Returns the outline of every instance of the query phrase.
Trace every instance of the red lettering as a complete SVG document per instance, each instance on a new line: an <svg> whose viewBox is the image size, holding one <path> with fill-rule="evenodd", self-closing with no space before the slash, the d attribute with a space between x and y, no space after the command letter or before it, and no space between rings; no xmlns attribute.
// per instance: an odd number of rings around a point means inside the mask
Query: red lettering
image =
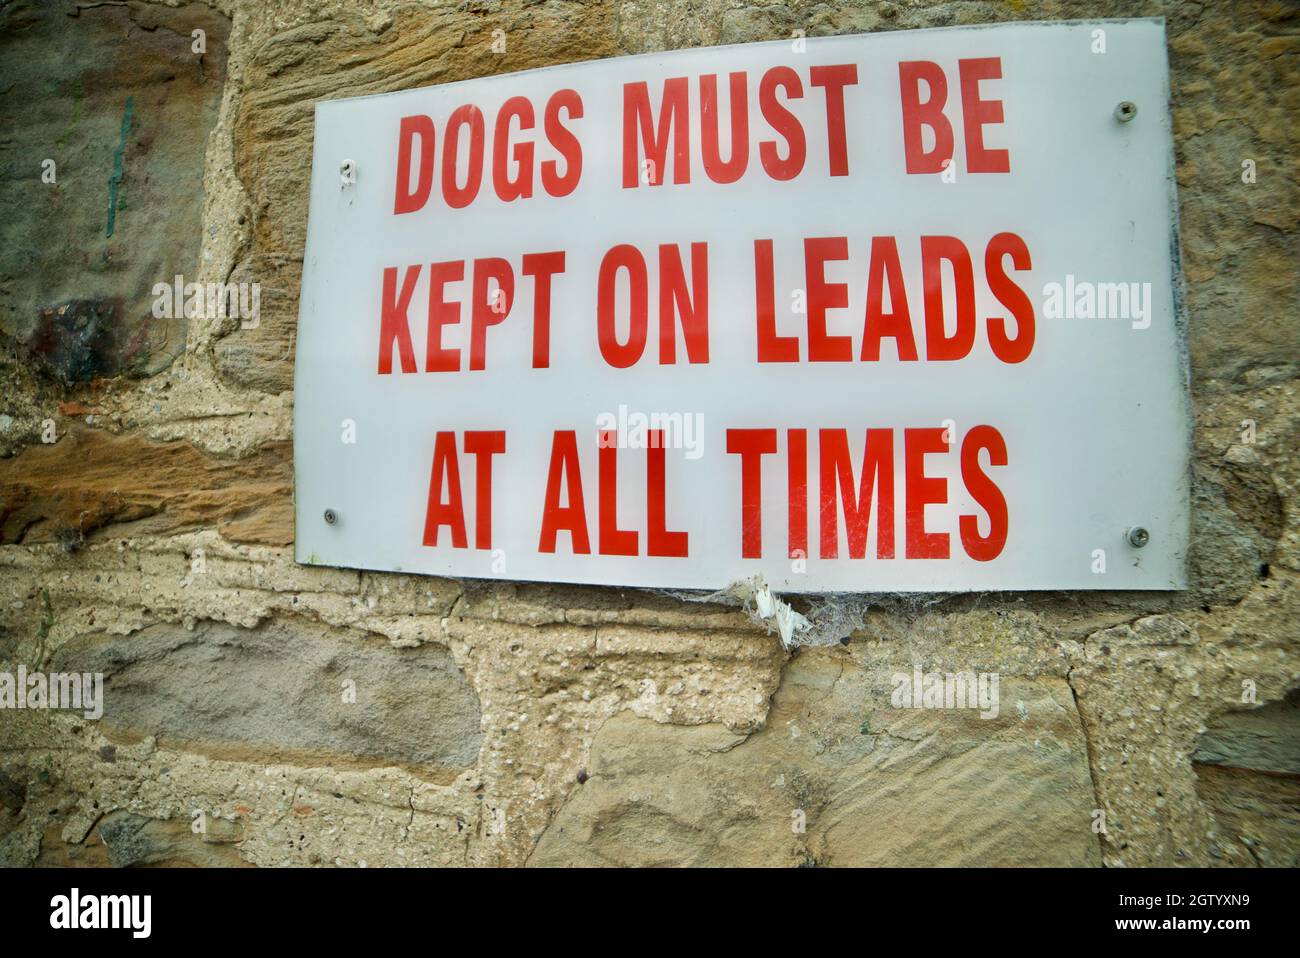
<svg viewBox="0 0 1300 958"><path fill-rule="evenodd" d="M473 104L465 104L453 111L448 121L444 144L442 174L442 188L445 201L450 208L459 209L468 206L477 196L481 184L482 174L485 130L483 113ZM466 182L463 187L457 184L457 174L461 129L464 125L469 127L470 140Z"/></svg>
<svg viewBox="0 0 1300 958"><path fill-rule="evenodd" d="M440 431L436 433L423 539L424 546L437 546L438 530L442 525L450 526L453 548L467 548L462 497L454 432ZM447 501L443 503L443 492L444 480L448 493Z"/></svg>
<svg viewBox="0 0 1300 958"><path fill-rule="evenodd" d="M650 430L648 435L647 464L647 555L652 556L681 558L688 556L688 533L683 531L669 531L666 527L666 459L663 430Z"/></svg>
<svg viewBox="0 0 1300 958"><path fill-rule="evenodd" d="M877 557L894 558L893 429L868 429L859 491L855 497L852 468L846 429L820 429L819 434L820 486L820 550L822 559L833 559L838 557L838 498L842 500L850 558L864 558L865 554L873 487L876 493L877 509Z"/></svg>
<svg viewBox="0 0 1300 958"><path fill-rule="evenodd" d="M680 315L688 360L692 364L709 362L708 319L708 267L707 244L703 242L691 243L691 288L688 294L680 252L676 244L662 244L659 248L659 362L663 365L675 364L676 359L676 326L673 316Z"/></svg>
<svg viewBox="0 0 1300 958"><path fill-rule="evenodd" d="M426 372L439 372L458 371L460 367L460 353L457 348L442 348L442 328L447 325L454 325L460 322L460 302L446 302L444 295L446 283L463 281L464 275L464 261L453 261L431 264L428 323L428 336L426 346Z"/></svg>
<svg viewBox="0 0 1300 958"><path fill-rule="evenodd" d="M749 144L746 72L734 72L729 75L730 157L725 163L720 159L717 74L701 75L700 80L703 165L706 173L713 182L723 184L736 182L747 168Z"/></svg>
<svg viewBox="0 0 1300 958"><path fill-rule="evenodd" d="M1017 336L1012 340L1007 334L1007 324L1004 318L994 317L988 318L988 333L990 345L995 355L1005 363L1021 363L1031 354L1035 340L1035 317L1032 302L1026 293L1008 277L1003 267L1004 256L1011 255L1013 268L1021 271L1030 269L1032 265L1029 251L1023 239L1014 233L1004 232L996 235L991 239L986 250L985 261L986 280L992 293L1011 313L1017 324Z"/></svg>
<svg viewBox="0 0 1300 958"><path fill-rule="evenodd" d="M845 120L844 86L857 84L857 70L854 64L815 66L810 69L810 84L815 87L823 87L825 92L830 176L848 176L848 165Z"/></svg>
<svg viewBox="0 0 1300 958"><path fill-rule="evenodd" d="M842 261L848 259L848 246L846 237L810 238L804 240L807 296L807 316L810 362L853 361L852 340L850 336L831 336L827 333L826 314L828 310L848 307L848 286L843 283L826 283L825 278L825 262L830 261Z"/></svg>
<svg viewBox="0 0 1300 958"><path fill-rule="evenodd" d="M922 236L921 243L927 361L954 361L966 357L972 349L976 330L974 286L971 259L964 245L958 238L947 236ZM941 264L946 259L952 266L955 286L956 328L952 336L947 336L944 312L944 301Z"/></svg>
<svg viewBox="0 0 1300 958"><path fill-rule="evenodd" d="M980 464L980 451L987 449L991 466L1005 466L1008 462L1006 443L996 428L981 424L969 430L964 439L961 452L961 466L964 485L969 493L988 515L990 530L987 536L979 535L979 519L973 515L962 515L959 519L959 529L964 549L970 558L983 562L996 558L1002 551L1008 535L1008 514L1006 500L998 487L986 474Z"/></svg>
<svg viewBox="0 0 1300 958"><path fill-rule="evenodd" d="M668 160L668 144L671 136L673 144L674 183L690 183L688 107L689 86L686 76L664 80L660 116L656 127L649 99L648 84L644 81L624 84L623 151L623 188L635 188L639 181L641 151L637 145L638 127L641 142L648 164L646 182L650 185L661 185Z"/></svg>
<svg viewBox="0 0 1300 958"><path fill-rule="evenodd" d="M395 341L399 351L402 373L413 373L417 371L409 329L407 311L421 268L418 264L407 268L403 279L400 297L396 291L397 267L385 268L383 278L383 292L381 302L381 322L378 367L378 374L391 374L392 350Z"/></svg>
<svg viewBox="0 0 1300 958"><path fill-rule="evenodd" d="M807 431L803 429L789 429L787 435L789 448L787 469L788 489L788 558L806 560L808 556L808 529L807 518L808 504L807 481Z"/></svg>
<svg viewBox="0 0 1300 958"><path fill-rule="evenodd" d="M476 457L475 530L475 549L490 550L492 545L492 456L505 452L505 431L466 431L464 439L465 452Z"/></svg>
<svg viewBox="0 0 1300 958"><path fill-rule="evenodd" d="M400 214L417 211L425 205L430 194L433 180L435 133L432 119L424 115L414 115L401 118L399 129L399 139L394 214ZM412 190L410 186L413 142L417 136L420 141L420 147L417 186Z"/></svg>
<svg viewBox="0 0 1300 958"><path fill-rule="evenodd" d="M772 68L765 73L760 83L759 96L760 109L765 120L773 130L785 140L787 145L787 156L783 159L779 156L776 141L764 140L759 145L760 158L765 171L775 180L784 181L792 179L802 171L806 157L806 143L803 129L796 116L777 100L776 91L779 87L789 98L800 99L804 94L800 79L793 69L783 66Z"/></svg>
<svg viewBox="0 0 1300 958"><path fill-rule="evenodd" d="M756 309L757 321L757 361L761 363L772 362L799 362L798 336L779 336L776 331L773 253L773 240L755 240Z"/></svg>
<svg viewBox="0 0 1300 958"><path fill-rule="evenodd" d="M509 143L511 121L518 117L521 131L533 129L535 121L533 109L527 97L517 96L509 99L504 103L496 119L493 154L493 181L495 190L500 199L507 202L532 196L534 145L530 140L514 144L513 155L518 173L514 180L509 177L510 148Z"/></svg>
<svg viewBox="0 0 1300 958"><path fill-rule="evenodd" d="M554 433L538 550L542 553L555 553L557 534L561 530L570 532L573 553L587 555L591 552L587 527L575 431L569 430ZM560 495L562 482L568 506L560 505Z"/></svg>
<svg viewBox="0 0 1300 958"><path fill-rule="evenodd" d="M570 88L555 92L548 102L544 119L544 127L547 138L553 148L559 152L565 161L565 172L562 176L558 174L558 164L551 159L541 163L541 178L543 186L549 195L556 197L568 196L577 186L582 172L582 154L580 140L560 121L560 111L565 110L571 119L580 119L583 115L583 105L579 94Z"/></svg>
<svg viewBox="0 0 1300 958"><path fill-rule="evenodd" d="M941 504L947 502L947 479L940 477L926 477L924 469L924 457L928 454L948 451L943 428L910 428L905 430L905 489L906 493L905 516L905 554L908 559L945 559L949 557L949 534L927 532L925 528L925 507L929 504Z"/></svg>
<svg viewBox="0 0 1300 958"><path fill-rule="evenodd" d="M646 265L639 251L633 245L621 244L610 249L603 259L599 270L597 316L599 345L604 360L615 368L627 368L635 364L644 352L648 331L648 283ZM625 344L618 341L616 325L616 281L619 270L625 270L629 278L630 300L630 326L628 340Z"/></svg>
<svg viewBox="0 0 1300 958"><path fill-rule="evenodd" d="M947 96L947 82L942 69L935 63L928 61L902 61L899 65L904 143L907 173L936 173L944 169L944 161L953 159L953 130L943 111ZM929 127L934 133L935 147L929 152L925 151L922 127ZM926 102L920 102L920 83L923 79L927 83L929 96Z"/></svg>
<svg viewBox="0 0 1300 958"><path fill-rule="evenodd" d="M617 437L612 431L601 432L598 454L599 486L599 551L601 555L634 556L638 554L638 533L634 530L620 530L617 525Z"/></svg>
<svg viewBox="0 0 1300 958"><path fill-rule="evenodd" d="M1006 149L986 149L983 140L983 125L1002 123L1004 118L1002 102L998 100L981 100L979 92L979 81L986 79L1000 79L1002 75L1000 57L958 60L962 103L967 171L977 173L1009 173L1009 155Z"/></svg>
<svg viewBox="0 0 1300 958"><path fill-rule="evenodd" d="M762 521L761 456L777 451L776 429L727 429L727 453L741 456L742 542L742 558L762 558Z"/></svg>
<svg viewBox="0 0 1300 958"><path fill-rule="evenodd" d="M514 274L509 262L501 258L475 259L474 266L471 315L471 336L469 369L482 371L485 367L486 338L487 328L503 321L511 310L514 299ZM489 284L494 281L497 287L489 299Z"/></svg>
<svg viewBox="0 0 1300 958"><path fill-rule="evenodd" d="M911 321L896 241L893 237L877 236L872 239L868 275L866 312L861 357L862 361L876 361L880 359L881 339L886 336L895 338L899 361L917 361L918 357ZM887 286L891 311L884 313L883 299Z"/></svg>
<svg viewBox="0 0 1300 958"><path fill-rule="evenodd" d="M553 274L565 272L565 253L561 251L523 255L522 273L534 278L533 357L532 364L534 368L549 368L550 323L552 280Z"/></svg>

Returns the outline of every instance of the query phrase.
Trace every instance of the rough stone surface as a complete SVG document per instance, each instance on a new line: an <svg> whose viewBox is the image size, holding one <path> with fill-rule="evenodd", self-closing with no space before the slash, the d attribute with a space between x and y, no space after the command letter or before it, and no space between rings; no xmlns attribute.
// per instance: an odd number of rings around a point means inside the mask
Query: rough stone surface
<svg viewBox="0 0 1300 958"><path fill-rule="evenodd" d="M1213 809L1215 821L1229 839L1241 843L1258 864L1281 867L1300 867L1300 696L1294 690L1285 700L1242 711L1231 712L1214 720L1202 735L1192 756L1200 799Z"/></svg>
<svg viewBox="0 0 1300 958"><path fill-rule="evenodd" d="M805 652L787 666L763 730L746 736L717 725L660 725L624 713L605 723L593 741L587 779L555 818L529 862L534 865L879 866L1099 865L1100 847L1083 823L1090 822L1093 798L1082 726L1067 683L1060 677L1015 681L999 689L1006 710L987 720L968 710L909 710L890 707L891 652L873 646L841 652Z"/></svg>
<svg viewBox="0 0 1300 958"><path fill-rule="evenodd" d="M239 823L202 817L161 820L119 811L106 815L83 842L66 843L56 828L51 828L44 838L38 867L252 867L238 855L237 847L242 831Z"/></svg>
<svg viewBox="0 0 1300 958"><path fill-rule="evenodd" d="M6 252L0 263L0 331L22 343L39 368L64 385L122 373L152 373L166 367L185 347L186 320L153 316L153 286L181 274L193 281L197 273L203 208L203 145L217 118L226 77L229 20L207 6L195 4L176 9L143 3L89 4L60 0L6 3L0 13L0 61L4 62L0 125L6 132L0 147L0 237ZM196 54L193 30L203 30L206 52Z"/></svg>
<svg viewBox="0 0 1300 958"><path fill-rule="evenodd" d="M444 649L432 646L396 650L384 641L342 643L318 627L301 627L280 623L253 630L206 622L190 631L178 626L152 626L126 638L83 637L60 647L51 664L54 670L103 673L105 685L101 730L110 739L138 740L150 735L159 745L262 764L282 761L315 766L402 765L432 775L473 765L482 742L477 698Z"/></svg>
<svg viewBox="0 0 1300 958"><path fill-rule="evenodd" d="M1216 718L1202 735L1191 760L1196 763L1230 768L1247 769L1284 776L1300 776L1300 693L1293 691L1282 701L1246 711L1232 712Z"/></svg>
<svg viewBox="0 0 1300 958"><path fill-rule="evenodd" d="M36 445L9 459L0 461L0 543L60 542L70 549L79 548L100 530L113 525L116 533L158 534L213 525L228 540L283 545L292 542L292 464L289 443L270 443L253 456L230 460L212 456L184 441L161 443L76 427L58 443Z"/></svg>
<svg viewBox="0 0 1300 958"><path fill-rule="evenodd" d="M1293 739L1300 612L1300 327L1297 316L1300 75L1295 4L1022 0L797 3L483 0L460 4L415 0L214 0L211 6L144 3L85 5L78 16L52 20L33 3L4 6L4 152L0 210L0 670L102 661L125 698L98 724L61 711L0 713L0 862L12 864L503 865L578 863L1296 865L1300 835ZM1007 594L866 601L844 625L846 646L790 654L738 609L631 590L463 581L296 566L291 547L292 364L314 101L610 55L744 41L999 21L1137 15L1167 18L1194 415L1190 589L1182 593ZM260 282L260 324L196 317L164 342L139 337L142 295L178 270L200 282ZM912 669L999 673L1001 714L892 709L891 675ZM103 237L113 153L120 141L125 94L135 96L114 237ZM370 674L376 697L351 714L335 693L340 669ZM40 161L68 128L57 188L40 183ZM185 43L191 22L210 24L201 78ZM76 57L26 54L55 24ZM302 704L291 716L264 701L276 689Z"/></svg>

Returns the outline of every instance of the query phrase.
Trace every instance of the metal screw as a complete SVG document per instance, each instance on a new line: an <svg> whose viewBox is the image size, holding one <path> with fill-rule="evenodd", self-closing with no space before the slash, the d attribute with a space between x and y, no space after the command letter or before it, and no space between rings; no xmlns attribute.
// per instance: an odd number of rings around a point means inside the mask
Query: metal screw
<svg viewBox="0 0 1300 958"><path fill-rule="evenodd" d="M1150 540L1150 533L1146 528L1139 526L1135 526L1128 529L1126 533L1126 538L1130 545L1136 548L1141 548L1147 545Z"/></svg>
<svg viewBox="0 0 1300 958"><path fill-rule="evenodd" d="M333 509L327 509L324 512L323 518L325 522L330 525L336 524L337 520L337 515Z"/></svg>
<svg viewBox="0 0 1300 958"><path fill-rule="evenodd" d="M1116 107L1114 113L1117 120L1122 123L1127 123L1134 119L1137 114L1137 107L1132 101L1122 101Z"/></svg>

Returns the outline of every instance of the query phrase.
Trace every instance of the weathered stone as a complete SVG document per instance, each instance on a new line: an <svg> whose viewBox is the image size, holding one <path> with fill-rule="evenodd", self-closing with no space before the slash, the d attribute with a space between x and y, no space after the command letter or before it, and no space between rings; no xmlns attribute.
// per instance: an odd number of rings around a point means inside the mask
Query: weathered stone
<svg viewBox="0 0 1300 958"><path fill-rule="evenodd" d="M157 625L127 639L87 636L62 647L55 657L56 669L105 674L103 728L129 741L152 735L160 745L245 761L367 766L400 765L434 776L473 764L481 739L478 699L444 649L434 646L400 650L376 641L347 641L315 626L277 623L254 631L206 622L192 630Z"/></svg>
<svg viewBox="0 0 1300 958"><path fill-rule="evenodd" d="M243 830L240 823L216 818L159 820L117 810L105 816L94 831L82 842L67 842L52 828L44 836L36 867L219 867L250 867L250 863L241 858L238 849Z"/></svg>
<svg viewBox="0 0 1300 958"><path fill-rule="evenodd" d="M1101 851L1091 831L1093 800L1083 728L1068 686L1061 679L1009 680L1001 685L1001 714L988 720L964 709L893 709L891 671L868 652L873 668L863 669L844 652L804 652L787 667L764 728L747 736L713 725L688 727L655 724L623 713L609 720L594 737L586 781L572 793L539 843L530 865L822 865L887 866L1098 865Z"/></svg>
<svg viewBox="0 0 1300 958"><path fill-rule="evenodd" d="M7 133L0 145L0 307L0 329L28 346L31 355L64 385L125 372L151 373L168 365L185 346L185 319L153 317L153 286L183 274L188 282L198 278L206 137L216 122L225 76L229 20L199 3L172 10L144 3L81 4L63 0L6 3L0 15L0 60L6 64L0 123ZM206 53L194 53L193 30L203 30Z"/></svg>
<svg viewBox="0 0 1300 958"><path fill-rule="evenodd" d="M1250 861L1263 867L1300 868L1300 780L1296 775L1282 776L1255 773L1251 771L1210 765L1196 765L1196 795L1209 809L1215 823L1215 834L1226 843L1236 842L1246 849Z"/></svg>
<svg viewBox="0 0 1300 958"><path fill-rule="evenodd" d="M114 867L149 865L171 867L181 864L205 867L247 867L230 845L236 841L241 830L237 824L216 819L203 819L203 832L196 832L192 821L160 821L126 813L116 813L105 818L98 828L99 837L107 848L109 863Z"/></svg>
<svg viewBox="0 0 1300 958"><path fill-rule="evenodd" d="M1155 865L1296 865L1300 824L1293 778L1236 723L1272 714L1300 681L1295 623L1300 616L1300 324L1295 323L1300 166L1295 4L1182 4L1167 0L765 4L712 0L479 0L458 4L336 0L219 0L234 24L225 79L225 20L205 7L107 3L4 4L0 230L0 658L49 664L88 643L123 649L119 680L160 740L122 714L120 726L29 710L0 718L8 786L0 781L0 863L110 864L100 818L122 861L203 863L185 835L192 809L238 827L236 842L212 849L257 864L493 865L571 861L778 863L1025 861ZM833 609L790 596L799 609L843 629L848 646L793 659L736 608L627 589L453 580L297 566L292 558L291 378L315 102L596 57L719 43L990 22L1138 15L1166 17L1194 413L1190 590L1183 593L1055 593L840 598ZM320 724L333 700L268 729L279 713L248 690L338 685L315 654L383 648L382 681L408 689L425 654L453 656L476 705L438 707L465 722L426 767L404 768L437 723L402 706L394 739L375 715L356 734ZM886 709L889 672L918 661L931 669L999 671L1004 703L999 719ZM152 323L149 286L201 266L207 278L262 284L261 323ZM216 646L239 689L203 671L216 619L244 639ZM124 146L113 237L104 237L116 150ZM196 712L174 715L156 704L207 687ZM218 692L268 721L239 723L213 704ZM187 344L184 355L149 381L82 379L156 369ZM188 34L211 17L200 77ZM208 637L172 651L157 635L186 636L186 622ZM1261 709L1242 712L1244 681L1258 687ZM58 184L40 183L42 158L58 161ZM793 807L806 811L806 834L791 831ZM49 421L63 439L41 445ZM135 96L124 142L125 97Z"/></svg>
<svg viewBox="0 0 1300 958"><path fill-rule="evenodd" d="M21 811L26 799L26 775L24 769L8 769L0 768L0 809L15 817Z"/></svg>
<svg viewBox="0 0 1300 958"><path fill-rule="evenodd" d="M1108 829L1101 839L1107 864L1129 866L1182 863L1252 864L1249 847L1229 830L1216 830L1214 807L1198 798L1198 772L1221 768L1191 762L1207 726L1228 720L1219 716L1240 710L1244 682L1256 688L1261 703L1280 699L1297 686L1295 618L1300 612L1300 591L1295 574L1274 572L1233 608L1151 617L1091 634L1069 675L1088 733L1094 780ZM1229 776L1214 776L1223 785L1233 781Z"/></svg>
<svg viewBox="0 0 1300 958"><path fill-rule="evenodd" d="M1300 778L1300 690L1293 690L1284 700L1247 711L1231 712L1217 718L1201 737L1191 760L1199 764L1251 770Z"/></svg>
<svg viewBox="0 0 1300 958"><path fill-rule="evenodd" d="M123 304L119 299L103 301L79 300L40 310L38 322L27 344L32 355L40 360L44 368L52 377L65 385L118 374L130 359L129 351L122 349L119 340L124 331Z"/></svg>
<svg viewBox="0 0 1300 958"><path fill-rule="evenodd" d="M129 523L132 534L165 534L214 524L231 540L282 545L293 541L291 452L288 443L270 443L247 459L222 459L205 453L186 442L155 443L136 436L120 436L77 426L56 443L31 446L12 459L0 459L0 543L29 543L59 541L74 549L102 528Z"/></svg>
<svg viewBox="0 0 1300 958"><path fill-rule="evenodd" d="M1230 712L1214 720L1201 737L1192 756L1199 798L1209 807L1224 841L1239 841L1258 864L1275 867L1300 867L1300 692L1294 690L1283 700L1245 711Z"/></svg>

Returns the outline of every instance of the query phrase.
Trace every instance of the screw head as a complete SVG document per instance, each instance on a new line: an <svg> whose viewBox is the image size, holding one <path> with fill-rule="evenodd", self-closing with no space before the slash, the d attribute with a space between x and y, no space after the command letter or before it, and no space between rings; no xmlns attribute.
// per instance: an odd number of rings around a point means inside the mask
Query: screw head
<svg viewBox="0 0 1300 958"><path fill-rule="evenodd" d="M337 515L335 511L327 508L324 512L323 517L325 522L330 525L336 524L337 520Z"/></svg>
<svg viewBox="0 0 1300 958"><path fill-rule="evenodd" d="M1141 548L1147 545L1150 540L1150 533L1146 528L1139 526L1134 526L1127 530L1126 538L1130 545L1136 548Z"/></svg>
<svg viewBox="0 0 1300 958"><path fill-rule="evenodd" d="M1137 107L1132 101L1122 101L1116 107L1114 113L1117 120L1122 123L1127 123L1134 119L1137 114Z"/></svg>

